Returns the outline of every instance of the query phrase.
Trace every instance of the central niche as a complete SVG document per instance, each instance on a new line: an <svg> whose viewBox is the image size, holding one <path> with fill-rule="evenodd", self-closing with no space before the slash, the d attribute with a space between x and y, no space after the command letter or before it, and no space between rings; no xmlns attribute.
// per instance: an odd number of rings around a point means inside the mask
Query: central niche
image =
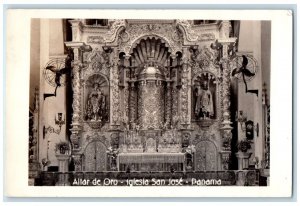
<svg viewBox="0 0 300 206"><path fill-rule="evenodd" d="M142 129L161 129L165 121L165 104L164 106L165 98L165 81L164 76L157 66L154 62L151 62L147 64L146 63L145 67L139 75L137 84L138 90L138 123Z"/></svg>
<svg viewBox="0 0 300 206"><path fill-rule="evenodd" d="M127 68L129 68L128 80L129 88L129 112L130 120L129 118L130 125L137 125L139 129L146 130L152 129L156 130L162 128L167 120L166 119L166 106L167 82L170 77L171 67L170 69L171 61L169 49L162 40L152 37L148 37L139 41L139 43L135 44L129 59Z"/></svg>

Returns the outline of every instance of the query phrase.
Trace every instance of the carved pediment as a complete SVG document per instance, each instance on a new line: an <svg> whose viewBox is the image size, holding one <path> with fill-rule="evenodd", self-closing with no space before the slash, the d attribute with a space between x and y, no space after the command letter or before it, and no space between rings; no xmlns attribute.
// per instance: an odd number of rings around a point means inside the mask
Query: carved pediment
<svg viewBox="0 0 300 206"><path fill-rule="evenodd" d="M191 57L190 55L192 69L193 73L196 73L203 70L211 70L214 72L216 72L215 64L216 58L217 60L217 55L216 51L206 46L200 49L198 46L191 46L190 49Z"/></svg>

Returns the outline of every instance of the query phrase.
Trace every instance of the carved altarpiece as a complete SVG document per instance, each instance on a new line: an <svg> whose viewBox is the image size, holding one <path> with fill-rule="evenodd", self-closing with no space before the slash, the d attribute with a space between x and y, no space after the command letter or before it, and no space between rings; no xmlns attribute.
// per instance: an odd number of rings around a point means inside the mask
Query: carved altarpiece
<svg viewBox="0 0 300 206"><path fill-rule="evenodd" d="M186 152L189 148L193 148L191 161L194 170L217 170L228 169L230 150L231 132L229 92L230 80L230 70L228 66L235 38L229 38L230 21L221 21L214 30L197 32L193 28L190 20L109 20L109 30L104 32L96 29L92 31L79 20L72 20L73 42L66 42L67 46L72 48L74 52L74 58L72 74L73 95L72 141L72 154L75 164L75 170L113 170L111 165L107 165L111 161L110 157L117 157L118 170L169 170L173 168L177 170L185 170L187 165L185 161ZM97 118L93 121L86 117L87 105L89 95L92 91L92 84L98 82L105 100L104 110L108 113L97 125ZM209 100L209 103L198 103L203 107L202 112L207 110L205 104L211 106L207 118L201 118L194 114L198 95L194 95L203 83L207 85L201 88L206 91L201 101ZM98 157L99 153L103 154L101 161L93 162L92 157ZM94 37L98 35L97 41L91 41L91 32ZM106 155L109 151L116 155ZM85 45L85 39L90 45ZM212 38L202 38L208 36Z"/></svg>

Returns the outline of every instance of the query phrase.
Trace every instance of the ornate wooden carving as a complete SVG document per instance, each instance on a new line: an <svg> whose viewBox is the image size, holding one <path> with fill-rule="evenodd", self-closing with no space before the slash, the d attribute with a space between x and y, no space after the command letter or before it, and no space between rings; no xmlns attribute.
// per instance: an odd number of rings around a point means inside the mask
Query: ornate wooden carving
<svg viewBox="0 0 300 206"><path fill-rule="evenodd" d="M174 131L181 134L189 133L189 140L184 143L196 147L195 160L195 170L218 170L218 151L221 155L221 163L224 169L228 169L231 139L230 104L230 71L229 64L235 39L229 38L230 25L228 21L216 23L220 26L220 38L212 47L207 46L218 36L213 32L196 30L188 20L177 20L160 23L153 21L140 21L110 20L108 26L99 36L95 33L86 39L94 46L92 53L84 54L85 45L74 42L70 46L74 49L73 76L72 83L74 95L73 104L72 130L71 140L75 154L85 154L84 162L85 170L104 171L107 158L99 159L98 153L104 154L105 148L117 144L111 134L117 133L121 135L118 143L122 152L182 152L182 140L175 139L175 143L166 137ZM90 91L86 90L89 78L100 74L108 83L109 124L98 127L91 128L84 118L85 111L86 97ZM213 99L213 114L209 123L198 124L194 114L193 93L195 85L195 79L204 75L211 76L210 80L214 86L210 88ZM76 20L73 24L74 41L81 39L81 23ZM81 159L78 157L78 171L81 166ZM156 137L148 136L151 130ZM150 147L153 143L152 138L155 142L155 148ZM96 158L100 165L95 164L94 158ZM168 144L162 141L165 137ZM195 134L199 135L194 138Z"/></svg>
<svg viewBox="0 0 300 206"><path fill-rule="evenodd" d="M217 170L217 152L216 147L212 142L205 140L203 141L201 141L195 145L195 170L198 171L212 171Z"/></svg>
<svg viewBox="0 0 300 206"><path fill-rule="evenodd" d="M85 150L84 157L85 167L85 171L103 171L107 170L107 159L106 150L107 150L105 146L102 142L98 141L94 141L90 143L89 143L86 148Z"/></svg>

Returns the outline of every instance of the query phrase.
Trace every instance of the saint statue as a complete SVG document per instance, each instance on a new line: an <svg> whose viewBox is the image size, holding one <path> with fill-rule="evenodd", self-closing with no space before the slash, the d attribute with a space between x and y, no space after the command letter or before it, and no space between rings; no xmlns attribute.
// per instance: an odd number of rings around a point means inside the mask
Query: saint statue
<svg viewBox="0 0 300 206"><path fill-rule="evenodd" d="M96 121L102 121L104 117L105 119L106 110L106 106L105 97L100 88L98 83L94 83L93 85L93 89L89 95L88 97L86 111L86 116L87 120Z"/></svg>
<svg viewBox="0 0 300 206"><path fill-rule="evenodd" d="M196 118L205 119L210 119L214 114L213 102L213 98L212 94L209 89L207 80L206 82L205 80L202 85L202 89L200 86L196 92L196 97L195 114Z"/></svg>

